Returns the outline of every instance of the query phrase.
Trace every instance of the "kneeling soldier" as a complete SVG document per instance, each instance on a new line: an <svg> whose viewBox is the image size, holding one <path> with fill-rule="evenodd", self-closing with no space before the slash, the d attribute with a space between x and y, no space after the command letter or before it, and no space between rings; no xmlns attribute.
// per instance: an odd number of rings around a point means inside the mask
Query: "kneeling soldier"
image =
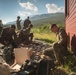
<svg viewBox="0 0 76 75"><path fill-rule="evenodd" d="M51 31L55 33L56 33L57 38L57 42L56 42L52 45L54 46L49 49L50 50L45 50L44 53L45 55L52 56L47 54L51 54L51 51L55 51L54 52L55 57L58 62L58 63L62 64L61 63L63 64L64 63L63 56L66 54L67 50L67 35L64 29L60 28L58 28L56 24L52 24L50 28Z"/></svg>
<svg viewBox="0 0 76 75"><path fill-rule="evenodd" d="M20 31L18 38L20 41L19 43L21 43L25 42L27 44L31 43L33 38L33 33L30 33L30 31L33 26L32 24L30 25L29 26L29 27Z"/></svg>

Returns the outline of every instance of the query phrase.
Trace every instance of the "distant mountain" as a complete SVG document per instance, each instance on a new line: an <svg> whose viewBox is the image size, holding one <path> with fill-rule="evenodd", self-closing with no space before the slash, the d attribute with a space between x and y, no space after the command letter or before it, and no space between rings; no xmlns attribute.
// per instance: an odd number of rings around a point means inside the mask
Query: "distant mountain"
<svg viewBox="0 0 76 75"><path fill-rule="evenodd" d="M45 23L60 23L64 24L65 19L64 21L65 18L64 13L50 13L52 14L47 14L35 15L31 17L30 18L31 21L33 25L41 25ZM8 22L6 25L16 24L16 21L12 21L14 22ZM24 21L25 20L22 20L21 24L22 22L22 26Z"/></svg>
<svg viewBox="0 0 76 75"><path fill-rule="evenodd" d="M63 24L65 23L65 17L64 13L54 13L52 14L45 14L33 16L34 21L33 19L32 22L32 24L35 25L42 25L46 23L50 23ZM36 19L35 20L35 18L36 18Z"/></svg>
<svg viewBox="0 0 76 75"><path fill-rule="evenodd" d="M11 24L15 24L17 22L15 21L6 23L7 25Z"/></svg>
<svg viewBox="0 0 76 75"><path fill-rule="evenodd" d="M53 17L65 14L63 13L50 13L52 14L47 14L35 15L30 18L32 20L36 20L40 19Z"/></svg>
<svg viewBox="0 0 76 75"><path fill-rule="evenodd" d="M50 23L63 24L65 23L65 17L64 13L55 13L53 14L42 14L41 16L37 16L37 20L33 20L32 23L34 25L42 25L46 23ZM36 16L35 15L35 17L36 17Z"/></svg>

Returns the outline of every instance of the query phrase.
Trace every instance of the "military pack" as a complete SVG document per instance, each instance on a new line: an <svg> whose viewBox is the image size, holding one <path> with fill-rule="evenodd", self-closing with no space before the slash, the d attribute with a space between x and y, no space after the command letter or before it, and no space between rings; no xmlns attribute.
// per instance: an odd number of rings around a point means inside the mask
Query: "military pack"
<svg viewBox="0 0 76 75"><path fill-rule="evenodd" d="M11 61L13 58L14 60L14 56L13 49L12 45L7 45L9 46L4 47L3 52L3 58L7 63Z"/></svg>

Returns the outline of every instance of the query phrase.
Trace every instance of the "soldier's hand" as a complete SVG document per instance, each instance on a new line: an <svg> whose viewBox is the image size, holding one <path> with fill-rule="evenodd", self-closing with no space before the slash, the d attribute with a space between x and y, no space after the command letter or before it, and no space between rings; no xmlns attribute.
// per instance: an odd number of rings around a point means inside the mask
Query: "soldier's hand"
<svg viewBox="0 0 76 75"><path fill-rule="evenodd" d="M58 42L54 42L53 45L58 44Z"/></svg>
<svg viewBox="0 0 76 75"><path fill-rule="evenodd" d="M41 57L42 60L45 56L46 55L44 55L39 56Z"/></svg>
<svg viewBox="0 0 76 75"><path fill-rule="evenodd" d="M56 42L53 44L53 48L58 48L59 46L58 42Z"/></svg>

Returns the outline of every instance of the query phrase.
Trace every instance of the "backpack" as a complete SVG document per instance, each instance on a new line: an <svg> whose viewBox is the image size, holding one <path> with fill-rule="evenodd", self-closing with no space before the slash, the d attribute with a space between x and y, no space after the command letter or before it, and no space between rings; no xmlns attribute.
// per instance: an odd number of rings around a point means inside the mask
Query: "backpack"
<svg viewBox="0 0 76 75"><path fill-rule="evenodd" d="M7 63L14 59L14 56L13 49L12 45L7 45L9 46L4 47L3 52L3 58Z"/></svg>
<svg viewBox="0 0 76 75"><path fill-rule="evenodd" d="M53 60L42 59L39 64L38 71L37 70L37 75L53 75L53 71L55 67L55 64Z"/></svg>

